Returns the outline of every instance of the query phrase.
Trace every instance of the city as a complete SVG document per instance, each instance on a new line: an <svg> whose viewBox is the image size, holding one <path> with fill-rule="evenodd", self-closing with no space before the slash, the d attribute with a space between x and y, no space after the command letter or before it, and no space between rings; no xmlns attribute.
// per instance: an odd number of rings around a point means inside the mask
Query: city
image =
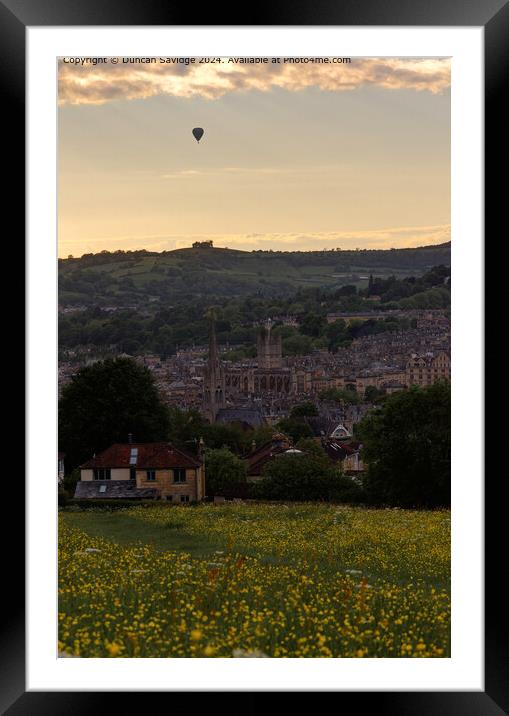
<svg viewBox="0 0 509 716"><path fill-rule="evenodd" d="M236 361L223 358L240 346L218 345L212 332L210 345L200 345L178 349L174 355L162 360L160 356L148 354L134 357L137 362L149 369L166 404L177 406L183 410L197 409L213 421L235 420L233 412L248 411L265 423L274 424L288 416L294 404L308 400L315 402L321 415L337 418L351 432L355 423L369 406L369 401L364 401L367 388L371 386L386 394L414 385L425 386L441 379L450 380L450 321L447 309L396 311L398 318L410 319L413 327L404 330L365 336L355 339L349 347L338 348L334 354L326 350L316 350L311 355L283 356L281 339L276 326L284 324L298 325L298 318L289 316L275 317L258 328L257 354L254 358ZM76 362L72 360L61 361L59 367L59 389L67 384L80 367L91 364L100 359L92 354ZM333 401L326 399L332 389L352 389L362 401L354 406L348 406L341 412ZM217 367L215 390L220 393L213 417L210 412L211 366L215 362ZM359 314L340 313L327 315L328 322L359 320Z"/></svg>

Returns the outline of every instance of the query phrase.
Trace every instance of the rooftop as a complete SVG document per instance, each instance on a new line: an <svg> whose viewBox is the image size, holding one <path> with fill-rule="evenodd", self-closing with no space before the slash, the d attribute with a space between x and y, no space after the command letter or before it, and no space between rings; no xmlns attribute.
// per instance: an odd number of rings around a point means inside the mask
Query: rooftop
<svg viewBox="0 0 509 716"><path fill-rule="evenodd" d="M145 469L194 468L199 467L201 463L194 457L180 450L165 442L159 443L134 443L114 444L83 464L81 469L94 468L134 468Z"/></svg>
<svg viewBox="0 0 509 716"><path fill-rule="evenodd" d="M251 408L223 408L218 411L216 418L216 423L231 423L236 422L243 423L254 428L263 425L265 421L260 410Z"/></svg>
<svg viewBox="0 0 509 716"><path fill-rule="evenodd" d="M93 499L98 498L109 499L113 498L118 499L155 499L158 495L158 491L154 488L138 488L129 480L100 480L96 481L79 481L76 486L74 497L76 498Z"/></svg>

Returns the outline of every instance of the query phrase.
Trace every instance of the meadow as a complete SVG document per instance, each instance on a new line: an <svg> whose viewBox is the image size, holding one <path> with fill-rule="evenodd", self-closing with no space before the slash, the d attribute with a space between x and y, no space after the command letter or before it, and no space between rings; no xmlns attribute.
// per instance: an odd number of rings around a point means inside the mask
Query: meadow
<svg viewBox="0 0 509 716"><path fill-rule="evenodd" d="M399 658L450 657L450 511L420 512L394 509L380 510L321 504L231 504L220 506L208 505L190 506L136 506L116 511L94 510L61 511L59 521L59 651L82 657L285 657Z"/></svg>

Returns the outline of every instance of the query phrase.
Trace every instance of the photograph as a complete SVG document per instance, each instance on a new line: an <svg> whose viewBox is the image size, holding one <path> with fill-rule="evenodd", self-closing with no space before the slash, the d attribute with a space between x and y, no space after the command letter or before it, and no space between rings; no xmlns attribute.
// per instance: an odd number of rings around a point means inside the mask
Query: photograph
<svg viewBox="0 0 509 716"><path fill-rule="evenodd" d="M206 658L451 659L451 58L446 56L75 56L57 57L58 418L57 493L58 497L58 632L55 648L60 658Z"/></svg>

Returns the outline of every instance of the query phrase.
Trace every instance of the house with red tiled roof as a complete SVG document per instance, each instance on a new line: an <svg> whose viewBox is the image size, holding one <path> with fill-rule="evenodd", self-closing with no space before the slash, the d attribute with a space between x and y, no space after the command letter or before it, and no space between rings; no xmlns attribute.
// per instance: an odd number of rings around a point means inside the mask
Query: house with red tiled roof
<svg viewBox="0 0 509 716"><path fill-rule="evenodd" d="M163 499L181 503L200 501L205 495L205 481L203 463L197 458L167 443L115 443L80 466L81 478L76 487L75 498L142 499Z"/></svg>
<svg viewBox="0 0 509 716"><path fill-rule="evenodd" d="M245 458L248 482L256 482L260 480L262 476L262 470L266 463L272 460L277 456L286 452L292 448L292 443L286 436L281 433L277 433L272 436L271 440L256 448Z"/></svg>

